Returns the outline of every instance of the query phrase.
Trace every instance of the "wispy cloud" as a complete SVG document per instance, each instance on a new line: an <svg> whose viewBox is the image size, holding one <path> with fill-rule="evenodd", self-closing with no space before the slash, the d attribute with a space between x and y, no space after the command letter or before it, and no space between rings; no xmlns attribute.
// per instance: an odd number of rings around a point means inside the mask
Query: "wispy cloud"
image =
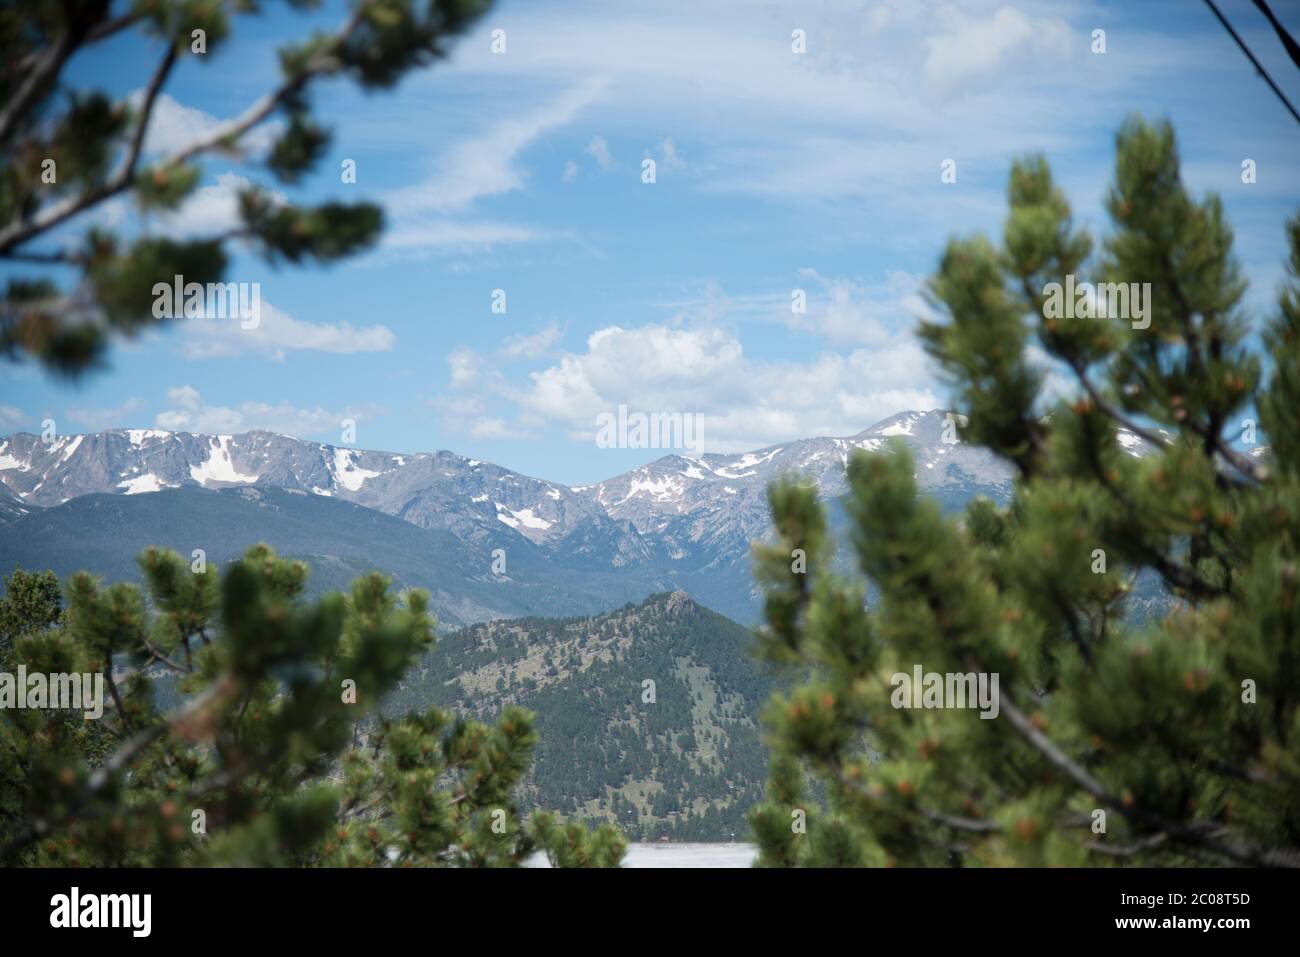
<svg viewBox="0 0 1300 957"><path fill-rule="evenodd" d="M436 252L463 252L487 249L500 246L557 240L570 238L572 234L563 230L552 230L525 225L484 221L465 222L451 220L400 222L385 235L384 248L403 253Z"/></svg>
<svg viewBox="0 0 1300 957"><path fill-rule="evenodd" d="M477 201L523 188L526 177L518 162L519 154L546 133L571 123L580 112L599 97L604 86L600 80L591 80L574 86L536 110L501 120L485 132L457 144L437 162L433 174L418 184L392 191L385 197L386 205L400 216L422 213L451 213L464 211Z"/></svg>
<svg viewBox="0 0 1300 957"><path fill-rule="evenodd" d="M568 89L538 109L501 120L486 131L466 139L446 152L437 162L432 173L420 183L387 192L383 199L395 222L382 243L386 249L409 251L456 251L561 238L568 233L520 224L488 221L476 218L476 207L484 201L523 189L528 178L520 162L520 154L548 132L564 127L601 96L605 83L593 78Z"/></svg>
<svg viewBox="0 0 1300 957"><path fill-rule="evenodd" d="M604 137L595 136L590 141L584 152L593 158L602 171L608 171L612 165L612 156L607 142Z"/></svg>
<svg viewBox="0 0 1300 957"><path fill-rule="evenodd" d="M454 388L464 388L472 385L477 381L481 361L478 355L471 349L463 347L455 350L447 357L449 372L449 384Z"/></svg>
<svg viewBox="0 0 1300 957"><path fill-rule="evenodd" d="M229 434L261 429L303 438L337 436L346 418L358 422L383 414L384 410L379 405L349 406L336 410L329 410L321 407L303 408L286 402L274 403L246 401L234 407L211 404L205 401L199 391L188 384L167 391L169 409L156 415L155 424L161 429L216 434Z"/></svg>
<svg viewBox="0 0 1300 957"><path fill-rule="evenodd" d="M667 136L659 145L660 164L669 169L681 169L685 165L684 160L680 156L672 138Z"/></svg>
<svg viewBox="0 0 1300 957"><path fill-rule="evenodd" d="M505 340L502 351L505 357L512 360L523 359L536 359L548 352L562 337L563 332L558 322L551 322L536 333L512 335Z"/></svg>
<svg viewBox="0 0 1300 957"><path fill-rule="evenodd" d="M384 325L354 326L345 321L319 323L298 319L262 299L260 309L260 321L256 328L245 329L239 320L210 318L180 320L183 330L182 347L187 358L206 359L256 353L279 359L291 351L314 351L339 354L390 351L396 343L396 336Z"/></svg>
<svg viewBox="0 0 1300 957"><path fill-rule="evenodd" d="M144 408L145 402L140 397L131 397L116 407L106 408L84 407L68 408L66 412L67 418L74 424L82 427L91 432L96 432L109 429L126 427L132 423L132 419Z"/></svg>
<svg viewBox="0 0 1300 957"><path fill-rule="evenodd" d="M27 415L20 409L14 406L8 405L0 405L0 428L8 430L15 429L29 421Z"/></svg>
<svg viewBox="0 0 1300 957"><path fill-rule="evenodd" d="M1055 17L1031 17L1012 6L1001 6L991 14L969 15L952 6L939 10L942 32L924 38L926 52L922 73L931 91L940 96L970 95L984 90L1009 74L1044 65L1058 69L1073 56L1087 53L1078 47L1067 23Z"/></svg>

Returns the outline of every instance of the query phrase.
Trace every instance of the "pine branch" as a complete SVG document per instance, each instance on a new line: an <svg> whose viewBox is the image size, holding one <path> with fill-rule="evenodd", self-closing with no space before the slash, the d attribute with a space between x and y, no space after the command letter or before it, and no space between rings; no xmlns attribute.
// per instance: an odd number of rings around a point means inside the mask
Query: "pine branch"
<svg viewBox="0 0 1300 957"><path fill-rule="evenodd" d="M208 151L229 141L236 140L267 118L274 109L292 95L297 93L311 80L320 75L333 72L339 67L334 53L342 47L359 26L364 17L369 2L362 2L357 4L348 20L334 35L332 45L333 51L314 60L278 88L247 108L243 114L219 127L206 136L200 138L166 158L161 165L164 169L181 164L197 154Z"/></svg>
<svg viewBox="0 0 1300 957"><path fill-rule="evenodd" d="M144 19L143 14L136 12L130 12L109 20L103 20L90 27L77 45L79 49L98 43L134 25ZM42 57L44 51L35 51L15 60L5 68L7 75L27 74Z"/></svg>
<svg viewBox="0 0 1300 957"><path fill-rule="evenodd" d="M0 862L8 861L12 855L47 834L76 820L81 811L108 788L117 774L127 768L141 752L178 725L192 720L226 693L227 687L225 681L216 681L184 706L165 719L141 730L128 740L102 765L91 774L85 787L72 798L69 810L52 823L37 818L0 849Z"/></svg>
<svg viewBox="0 0 1300 957"><path fill-rule="evenodd" d="M1263 482L1268 474L1266 467L1252 461L1248 457L1233 449L1225 442L1218 431L1198 423L1189 423L1190 427L1206 442L1211 454L1217 454L1244 476L1257 482Z"/></svg>
<svg viewBox="0 0 1300 957"><path fill-rule="evenodd" d="M188 674L193 668L186 668L173 661L157 648L145 637L142 641L145 647L154 659L162 663L174 671L179 674Z"/></svg>
<svg viewBox="0 0 1300 957"><path fill-rule="evenodd" d="M17 222L0 232L0 258L10 258L9 249L57 226L76 215L124 191L132 185L146 133L158 95L177 58L178 48L173 44L168 49L152 77L142 103L140 119L133 134L125 159L115 174L106 182L48 208L45 213L25 222Z"/></svg>
<svg viewBox="0 0 1300 957"><path fill-rule="evenodd" d="M1170 444L1160 435L1137 424L1135 420L1126 415L1117 407L1104 398L1088 376L1086 369L1081 361L1075 360L1070 365L1080 383L1094 404L1113 421L1158 449L1166 449Z"/></svg>
<svg viewBox="0 0 1300 957"><path fill-rule="evenodd" d="M119 179L128 182L133 180L157 98L177 60L179 50L176 44L172 43L168 47L164 57L156 68L144 95L141 107L139 120L136 126L123 169L119 172Z"/></svg>
<svg viewBox="0 0 1300 957"><path fill-rule="evenodd" d="M146 95L141 124L137 129L125 162L108 182L50 207L30 220L14 222L0 232L0 258L8 258L10 250L49 230L84 211L128 189L131 185L150 111L178 51L173 44L155 76ZM241 116L222 125L208 135L200 137L162 160L157 167L160 172L168 171L199 155L237 140L268 117L276 107L301 90L313 78L336 71L340 62L332 51L315 59L274 91L252 105ZM361 23L370 4L362 0L333 38L332 48L335 52L348 40Z"/></svg>
<svg viewBox="0 0 1300 957"><path fill-rule="evenodd" d="M1098 801L1124 816L1157 828L1176 841L1209 850L1236 861L1257 866L1300 868L1300 851L1261 848L1235 840L1219 839L1228 833L1225 829L1209 830L1203 827L1189 826L1168 820L1161 815L1135 807L1131 801L1109 792L1105 785L1065 754L1021 712L1008 695L1003 692L1000 696L1000 709L1014 729L1034 747L1055 768Z"/></svg>
<svg viewBox="0 0 1300 957"><path fill-rule="evenodd" d="M1098 842L1089 842L1084 845L1091 852L1118 857L1133 857L1163 845L1168 841L1169 837L1166 833L1160 832L1139 840L1129 845L1109 845Z"/></svg>
<svg viewBox="0 0 1300 957"><path fill-rule="evenodd" d="M100 42L134 25L143 19L143 13L131 12L120 15L114 19L102 21L88 30L80 46L86 46Z"/></svg>
<svg viewBox="0 0 1300 957"><path fill-rule="evenodd" d="M33 68L27 75L20 87L0 111L0 143L7 141L19 121L33 109L39 96L59 73L77 45L77 40L71 30L64 30L57 39L37 60Z"/></svg>
<svg viewBox="0 0 1300 957"><path fill-rule="evenodd" d="M1157 549L1142 541L1141 548L1143 560L1158 572L1167 585L1204 599L1218 598L1227 594L1227 589L1210 584L1189 569L1168 558ZM1131 499L1110 480L1100 462L1094 460L1090 463L1102 487L1132 516L1137 510Z"/></svg>

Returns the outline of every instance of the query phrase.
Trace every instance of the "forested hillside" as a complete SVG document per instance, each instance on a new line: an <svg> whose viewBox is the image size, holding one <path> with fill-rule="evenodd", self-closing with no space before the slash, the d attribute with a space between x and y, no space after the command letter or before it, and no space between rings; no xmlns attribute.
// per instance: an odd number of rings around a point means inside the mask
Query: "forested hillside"
<svg viewBox="0 0 1300 957"><path fill-rule="evenodd" d="M540 738L535 764L522 790L530 803L585 817L615 820L635 839L742 840L747 836L745 813L759 798L768 763L756 718L774 683L750 654L750 632L728 619L697 605L683 592L673 592L598 617L567 619L530 618L481 624L445 636L387 702L388 712L434 703L475 716L496 712L509 703L535 710Z"/></svg>

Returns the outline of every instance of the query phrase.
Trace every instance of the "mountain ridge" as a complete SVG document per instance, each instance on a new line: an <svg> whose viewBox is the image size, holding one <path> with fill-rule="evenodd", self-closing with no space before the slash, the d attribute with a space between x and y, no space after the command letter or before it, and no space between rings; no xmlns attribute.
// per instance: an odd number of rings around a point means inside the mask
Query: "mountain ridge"
<svg viewBox="0 0 1300 957"><path fill-rule="evenodd" d="M457 543L451 554L472 556L476 575L492 556L504 559L512 575L532 561L539 580L563 582L565 574L580 591L614 572L649 590L682 588L709 607L744 622L756 621L761 599L750 572L750 544L771 534L766 488L779 475L795 473L812 482L831 505L832 523L843 518L837 503L848 491L845 464L856 449L882 449L889 440L902 441L913 453L919 488L954 509L980 494L1004 502L1012 491L1012 467L984 449L959 441L946 411L900 412L852 436L802 439L743 453L670 453L596 484L570 486L533 477L452 452L390 453L300 440L259 429L237 435L210 435L151 429L123 429L63 437L48 443L27 432L0 438L0 529L25 528L24 536L40 540L41 511L57 511L90 494L145 498L173 489L282 489L369 508L431 532L446 533ZM327 555L344 546L324 540L319 546ZM1123 442L1125 449L1139 455L1141 440ZM13 558L21 558L25 544L6 549ZM258 537L256 523L246 531L252 544ZM52 514L45 524L59 525L63 518Z"/></svg>
<svg viewBox="0 0 1300 957"><path fill-rule="evenodd" d="M12 454L16 449L27 456L40 443L63 463L75 456L86 439L113 437L124 439L133 450L149 450L151 440L196 440L192 444L210 449L202 466L192 466L190 479L196 483L246 484L263 479L283 481L283 475L244 475L231 462L229 444L234 439L249 440L240 451L247 455L260 443L289 443L331 452L335 459L333 467L327 466L342 486L354 491L371 475L356 457L363 457L372 465L376 458L394 460L399 467L409 460L454 459L473 467L484 466L544 484L579 492L599 487L628 474L667 460L678 459L688 462L740 460L742 467L750 467L746 461L792 446L836 443L842 448L861 446L873 437L910 434L909 423L928 417L946 417L949 413L942 410L901 411L849 436L822 435L790 440L739 453L702 453L691 455L671 452L604 481L574 485L543 479L467 456L448 449L403 453L318 442L271 430L255 429L237 433L209 433L151 428L116 428L84 433L67 433L48 443L33 433L18 431L0 436L0 473L26 469ZM131 486L125 478L116 486L128 495L150 490L146 472L134 477L142 480ZM14 481L1 474L0 483L26 500L32 490L13 490ZM725 479L725 466L709 469ZM41 496L45 503L52 501L52 490ZM320 495L331 489L320 485Z"/></svg>

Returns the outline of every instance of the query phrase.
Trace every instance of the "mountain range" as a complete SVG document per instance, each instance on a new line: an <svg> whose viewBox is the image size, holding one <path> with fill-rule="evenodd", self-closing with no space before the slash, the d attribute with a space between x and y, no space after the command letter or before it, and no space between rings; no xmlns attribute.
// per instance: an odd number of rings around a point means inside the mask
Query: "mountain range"
<svg viewBox="0 0 1300 957"><path fill-rule="evenodd" d="M267 541L284 553L313 558L313 567L373 564L407 584L430 588L445 622L466 623L520 615L595 613L658 592L682 589L705 605L746 623L756 619L760 599L750 577L749 545L771 528L765 489L780 473L798 472L832 502L847 491L845 464L854 449L878 449L894 437L911 447L921 488L955 507L982 493L1001 500L1010 493L1011 469L985 450L952 440L946 412L934 411L897 414L851 437L808 438L739 454L670 454L597 484L569 487L447 451L399 454L314 443L264 431L232 435L206 435L126 428L53 440L22 432L0 440L0 559L4 566L49 567L62 575L81 567L105 575L130 574L134 555L151 540L188 554L200 547L210 560L228 560L253 541ZM411 532L380 515L428 533L416 542ZM358 514L358 506L381 516Z"/></svg>
<svg viewBox="0 0 1300 957"><path fill-rule="evenodd" d="M397 454L312 443L267 432L212 436L151 430L117 430L52 440L21 433L0 440L0 570L49 568L62 577L84 568L111 581L138 579L135 557L152 544L220 564L260 541L309 564L311 591L340 590L370 568L383 570L400 587L424 587L443 627L437 649L414 669L384 705L392 713L437 703L485 719L512 702L537 712L540 741L520 797L525 804L613 822L640 839L725 840L748 832L744 813L760 799L768 761L757 714L776 683L747 653L762 602L750 571L750 543L771 533L766 487L781 474L798 473L827 500L833 529L845 530L846 463L856 449L877 450L896 439L911 449L919 488L953 510L980 494L1005 502L1012 490L1011 468L985 450L956 441L948 414L904 412L850 437L808 438L740 454L669 454L597 484L569 487L447 452ZM1123 432L1119 442L1132 455L1144 454L1142 440Z"/></svg>

